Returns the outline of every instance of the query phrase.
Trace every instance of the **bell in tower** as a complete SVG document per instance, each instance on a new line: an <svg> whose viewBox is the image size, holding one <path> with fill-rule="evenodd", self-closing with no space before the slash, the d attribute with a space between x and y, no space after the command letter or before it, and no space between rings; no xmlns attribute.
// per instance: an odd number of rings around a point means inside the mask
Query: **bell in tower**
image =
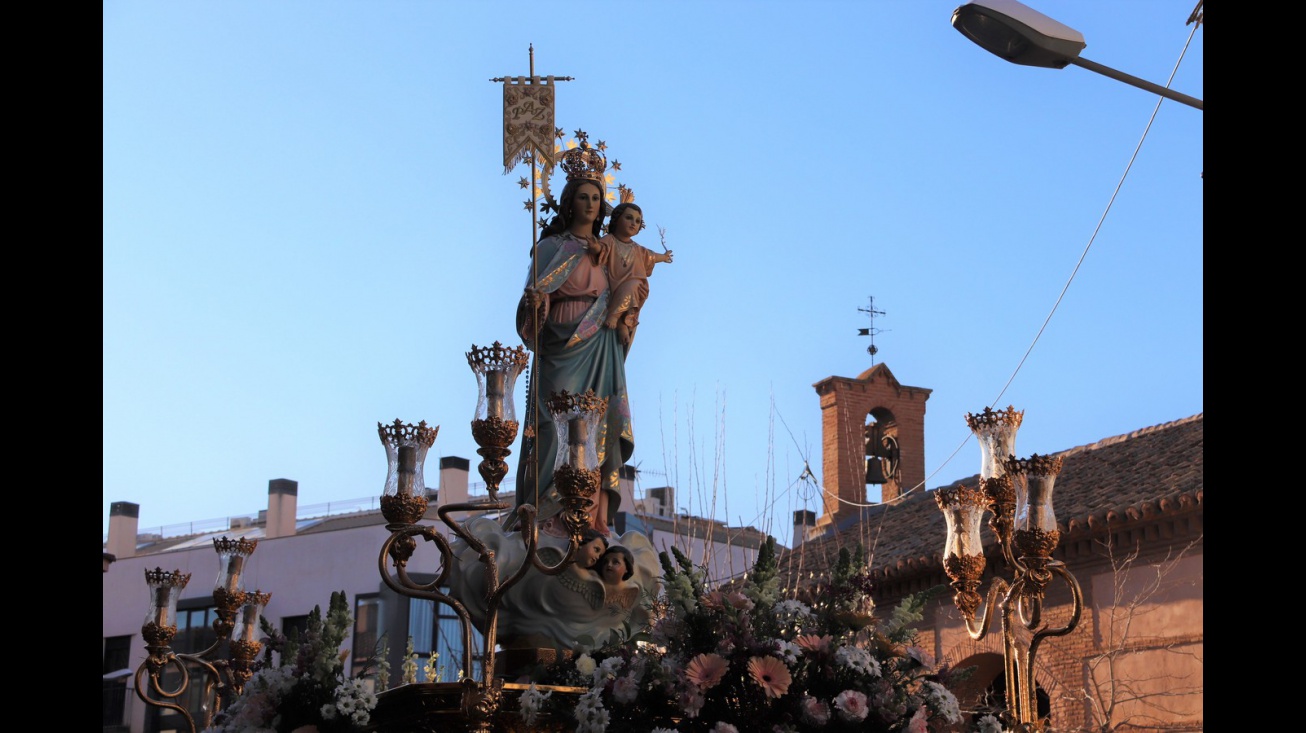
<svg viewBox="0 0 1306 733"><path fill-rule="evenodd" d="M899 478L899 446L891 426L886 430L873 414L869 414L864 429L864 448L866 469L865 484L882 485L893 479Z"/></svg>

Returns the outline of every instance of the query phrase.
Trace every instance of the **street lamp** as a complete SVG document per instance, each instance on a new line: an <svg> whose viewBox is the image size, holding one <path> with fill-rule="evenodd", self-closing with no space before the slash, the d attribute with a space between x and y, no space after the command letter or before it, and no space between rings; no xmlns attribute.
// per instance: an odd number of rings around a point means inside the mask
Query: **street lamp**
<svg viewBox="0 0 1306 733"><path fill-rule="evenodd" d="M1201 100L1080 57L1080 53L1086 44L1081 33L1014 0L985 0L967 3L954 10L951 20L953 27L982 48L1012 63L1031 66L1060 69L1070 64L1081 67L1202 110L1204 105Z"/></svg>

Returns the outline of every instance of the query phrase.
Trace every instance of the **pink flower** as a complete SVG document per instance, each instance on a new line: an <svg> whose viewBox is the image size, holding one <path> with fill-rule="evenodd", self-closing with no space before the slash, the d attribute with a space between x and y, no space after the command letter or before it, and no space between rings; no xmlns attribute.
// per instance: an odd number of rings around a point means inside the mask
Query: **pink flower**
<svg viewBox="0 0 1306 733"><path fill-rule="evenodd" d="M688 718L696 718L705 702L705 697L702 691L696 687L692 686L682 686L679 691L678 700L679 706Z"/></svg>
<svg viewBox="0 0 1306 733"><path fill-rule="evenodd" d="M701 602L704 607L713 610L720 610L724 609L726 600L724 594L719 591L713 591L703 596Z"/></svg>
<svg viewBox="0 0 1306 733"><path fill-rule="evenodd" d="M839 710L840 716L849 721L860 721L866 718L869 710L866 697L863 693L853 690L844 690L834 700L834 706Z"/></svg>
<svg viewBox="0 0 1306 733"><path fill-rule="evenodd" d="M783 661L771 656L751 657L748 663L748 670L753 679L763 690L767 697L779 697L787 691L792 680L790 673Z"/></svg>
<svg viewBox="0 0 1306 733"><path fill-rule="evenodd" d="M927 714L926 706L921 705L909 721L905 733L928 733Z"/></svg>
<svg viewBox="0 0 1306 733"><path fill-rule="evenodd" d="M616 701L623 704L628 704L632 702L637 698L639 690L638 683L629 676L624 676L617 679L613 684L613 696Z"/></svg>
<svg viewBox="0 0 1306 733"><path fill-rule="evenodd" d="M688 680L701 689L706 690L718 684L724 676L728 668L728 661L716 654L699 654L690 661L685 669L685 675Z"/></svg>
<svg viewBox="0 0 1306 733"><path fill-rule="evenodd" d="M795 640L796 644L805 651L827 651L833 640L830 635L819 636L808 634L798 636Z"/></svg>
<svg viewBox="0 0 1306 733"><path fill-rule="evenodd" d="M819 726L822 726L828 723L830 716L830 710L828 705L813 697L807 696L802 701L802 715L803 721Z"/></svg>
<svg viewBox="0 0 1306 733"><path fill-rule="evenodd" d="M727 597L728 602L736 609L747 610L751 610L754 605L751 599L739 592L732 592Z"/></svg>

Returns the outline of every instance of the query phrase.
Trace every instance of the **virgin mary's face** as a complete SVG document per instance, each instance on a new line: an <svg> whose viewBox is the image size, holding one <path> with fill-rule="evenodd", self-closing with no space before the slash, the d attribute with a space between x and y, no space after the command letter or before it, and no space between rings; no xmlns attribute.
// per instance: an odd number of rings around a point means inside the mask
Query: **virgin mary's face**
<svg viewBox="0 0 1306 733"><path fill-rule="evenodd" d="M584 183L579 186L573 198L572 209L572 217L573 223L582 224L592 224L600 215L602 203L602 196L597 186L591 183Z"/></svg>

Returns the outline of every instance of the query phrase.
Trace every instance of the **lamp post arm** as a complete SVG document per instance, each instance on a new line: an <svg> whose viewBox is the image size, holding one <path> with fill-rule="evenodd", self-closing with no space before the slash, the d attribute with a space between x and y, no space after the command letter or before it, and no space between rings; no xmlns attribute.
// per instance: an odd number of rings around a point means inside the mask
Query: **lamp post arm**
<svg viewBox="0 0 1306 733"><path fill-rule="evenodd" d="M1131 85L1154 93L1166 98L1186 104L1199 110L1204 110L1202 100L1175 91L1081 57L1076 56L1068 59L1069 63L1090 70Z"/></svg>

